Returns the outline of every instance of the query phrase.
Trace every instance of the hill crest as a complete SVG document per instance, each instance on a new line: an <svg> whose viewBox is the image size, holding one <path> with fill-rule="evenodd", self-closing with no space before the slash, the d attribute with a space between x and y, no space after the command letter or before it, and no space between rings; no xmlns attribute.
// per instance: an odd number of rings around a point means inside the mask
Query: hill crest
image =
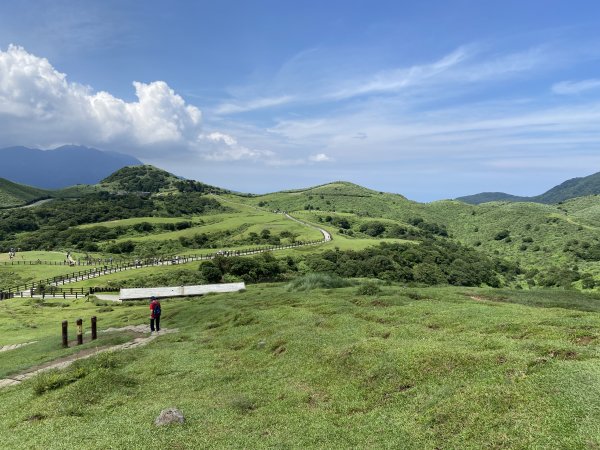
<svg viewBox="0 0 600 450"><path fill-rule="evenodd" d="M574 198L600 194L600 172L584 177L578 177L567 180L539 195L530 197L524 196L517 196L501 192L485 192L456 198L456 200L475 205L483 203L497 201L520 202L528 202L550 204L559 203Z"/></svg>

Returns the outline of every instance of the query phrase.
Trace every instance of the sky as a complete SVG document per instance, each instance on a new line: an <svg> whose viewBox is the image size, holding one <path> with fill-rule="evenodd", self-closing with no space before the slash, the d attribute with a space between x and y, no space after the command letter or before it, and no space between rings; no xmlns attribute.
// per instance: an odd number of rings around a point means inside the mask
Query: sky
<svg viewBox="0 0 600 450"><path fill-rule="evenodd" d="M518 195L536 195L569 178L600 172L600 4L596 1L520 0L321 1L219 0L212 1L106 0L102 1L24 0L17 2L3 1L0 10L0 147L22 145L47 150L65 144L83 145L132 155L178 175L238 191L258 193L311 186L339 180L354 182L376 190L397 193L425 202L488 191L503 191Z"/></svg>

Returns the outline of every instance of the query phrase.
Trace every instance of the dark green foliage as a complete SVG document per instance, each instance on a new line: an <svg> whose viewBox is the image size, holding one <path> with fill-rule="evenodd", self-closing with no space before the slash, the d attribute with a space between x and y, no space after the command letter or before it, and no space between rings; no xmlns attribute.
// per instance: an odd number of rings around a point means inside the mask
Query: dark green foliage
<svg viewBox="0 0 600 450"><path fill-rule="evenodd" d="M200 265L199 269L200 269L202 276L206 281L208 283L217 283L221 281L223 274L219 268L214 263L209 261Z"/></svg>
<svg viewBox="0 0 600 450"><path fill-rule="evenodd" d="M197 181L191 180L180 180L173 183L175 187L179 192L186 193L192 192L207 193L217 193L217 194L230 192L229 191L213 186L208 185Z"/></svg>
<svg viewBox="0 0 600 450"><path fill-rule="evenodd" d="M359 231L360 231L370 236L375 237L382 235L386 230L386 228L384 224L378 221L373 221L365 223L360 226Z"/></svg>
<svg viewBox="0 0 600 450"><path fill-rule="evenodd" d="M106 249L107 252L117 254L128 254L133 252L136 246L136 245L133 241L127 240L129 241L124 241L108 245Z"/></svg>
<svg viewBox="0 0 600 450"><path fill-rule="evenodd" d="M587 261L600 261L600 243L590 243L585 241L581 242L577 240L570 240L565 244L564 251L570 253L577 257Z"/></svg>
<svg viewBox="0 0 600 450"><path fill-rule="evenodd" d="M136 166L125 167L115 172L101 182L115 184L116 188L128 192L159 192L160 190L169 188L177 178L173 175L167 172L148 165Z"/></svg>
<svg viewBox="0 0 600 450"><path fill-rule="evenodd" d="M220 270L222 274L230 274L240 278L249 283L254 283L264 281L275 281L279 279L283 271L284 271L278 261L271 253L263 253L254 257L216 257L213 261L214 265Z"/></svg>
<svg viewBox="0 0 600 450"><path fill-rule="evenodd" d="M382 291L381 289L377 284L373 283L367 283L358 287L357 292L356 290L357 295L372 296L379 295Z"/></svg>
<svg viewBox="0 0 600 450"><path fill-rule="evenodd" d="M510 231L505 229L497 233L494 237L495 240L503 240L509 237L510 235Z"/></svg>
<svg viewBox="0 0 600 450"><path fill-rule="evenodd" d="M535 280L538 285L546 287L562 287L566 288L571 287L572 283L580 279L582 277L576 269L563 267L550 267L550 268L537 274Z"/></svg>
<svg viewBox="0 0 600 450"><path fill-rule="evenodd" d="M473 286L484 284L495 286L501 284L497 275L501 274L507 279L512 279L519 271L518 265L505 261L491 259L465 246L443 239L424 240L420 245L382 243L377 247L373 247L360 251L327 251L321 254L310 255L306 257L306 263L312 271L334 273L344 277L367 277L404 282L411 281L427 284L440 284L447 283L456 285Z"/></svg>

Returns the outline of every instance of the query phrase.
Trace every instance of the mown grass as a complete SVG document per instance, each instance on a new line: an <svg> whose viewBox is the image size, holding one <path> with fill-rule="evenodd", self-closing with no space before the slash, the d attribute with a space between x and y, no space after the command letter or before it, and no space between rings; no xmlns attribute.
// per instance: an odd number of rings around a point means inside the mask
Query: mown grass
<svg viewBox="0 0 600 450"><path fill-rule="evenodd" d="M40 392L36 380L0 391L0 433L7 448L58 448L84 445L88 448L429 448L594 448L600 445L600 428L596 419L600 410L599 324L598 312L586 310L589 301L597 301L581 293L557 291L499 291L480 289L436 288L423 289L381 286L379 295L357 295L355 287L287 293L284 285L257 285L242 293L168 302L163 308L165 327L180 327L179 334L162 336L147 347L119 354L111 364L92 358L78 379L75 372L59 375L59 387ZM178 406L186 415L186 424L157 429L151 423L163 408ZM144 313L145 305L114 308L115 322L124 311ZM558 307L563 294L568 308Z"/></svg>

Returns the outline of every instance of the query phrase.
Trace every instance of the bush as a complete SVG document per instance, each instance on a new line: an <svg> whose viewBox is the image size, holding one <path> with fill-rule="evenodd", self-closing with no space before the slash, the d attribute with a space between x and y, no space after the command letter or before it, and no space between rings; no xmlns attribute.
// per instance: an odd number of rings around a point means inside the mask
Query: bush
<svg viewBox="0 0 600 450"><path fill-rule="evenodd" d="M374 296L380 294L382 291L380 287L377 284L373 283L367 283L358 287L356 294L359 295Z"/></svg>
<svg viewBox="0 0 600 450"><path fill-rule="evenodd" d="M346 287L351 285L351 282L336 275L319 273L312 273L295 279L286 286L286 290L290 292L298 292L309 291L315 289L329 289Z"/></svg>
<svg viewBox="0 0 600 450"><path fill-rule="evenodd" d="M502 240L507 238L508 236L509 238L510 232L507 230L503 230L499 232L494 236L494 240Z"/></svg>
<svg viewBox="0 0 600 450"><path fill-rule="evenodd" d="M203 278L209 283L217 283L221 281L223 274L219 268L212 262L208 262L201 265L199 269L200 269Z"/></svg>

